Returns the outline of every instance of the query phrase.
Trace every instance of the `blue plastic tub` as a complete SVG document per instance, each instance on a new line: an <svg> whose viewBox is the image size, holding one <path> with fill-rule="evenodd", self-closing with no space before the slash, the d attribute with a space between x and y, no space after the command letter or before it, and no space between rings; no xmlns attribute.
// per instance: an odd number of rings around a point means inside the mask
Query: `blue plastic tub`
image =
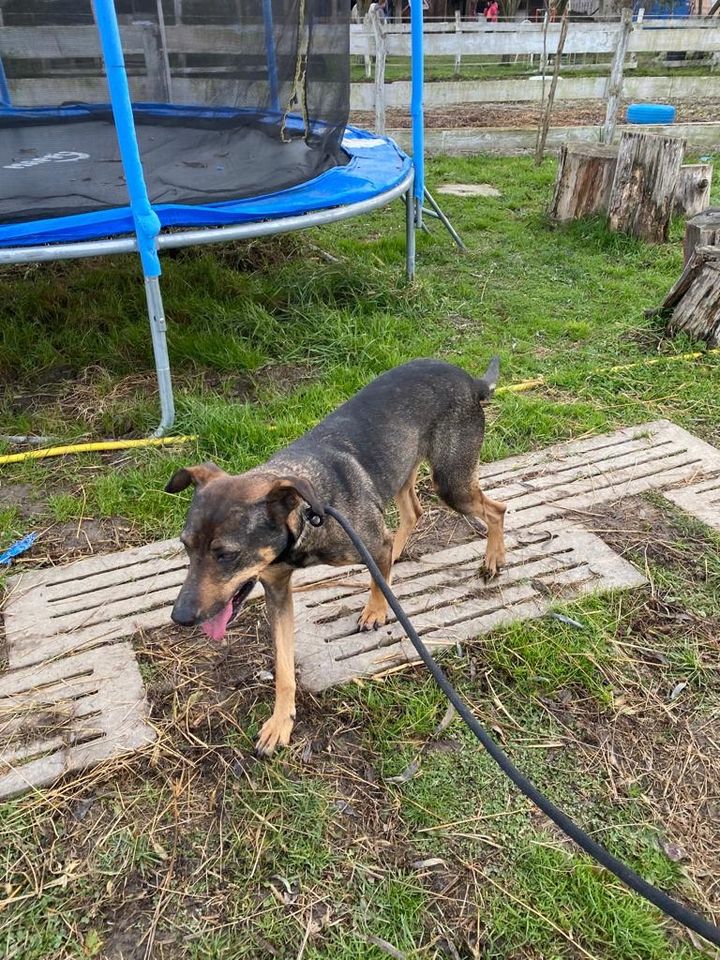
<svg viewBox="0 0 720 960"><path fill-rule="evenodd" d="M676 108L669 104L658 104L649 103L645 104L630 104L627 109L626 116L627 122L631 124L656 124L660 125L671 124L675 121L676 113Z"/></svg>

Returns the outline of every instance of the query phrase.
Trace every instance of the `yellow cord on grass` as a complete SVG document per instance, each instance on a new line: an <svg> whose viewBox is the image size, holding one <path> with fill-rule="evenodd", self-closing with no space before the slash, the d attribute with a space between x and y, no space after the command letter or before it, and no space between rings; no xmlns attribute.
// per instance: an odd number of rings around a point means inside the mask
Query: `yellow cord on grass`
<svg viewBox="0 0 720 960"><path fill-rule="evenodd" d="M51 447L0 456L0 465L16 463L28 460L37 460L49 457L79 453L121 450L146 447L165 446L186 443L197 439L197 435L183 435L179 436L118 441L101 441Z"/></svg>
<svg viewBox="0 0 720 960"><path fill-rule="evenodd" d="M616 373L643 367L678 361L684 361L698 359L709 355L720 354L720 347L706 350L676 355L659 357L591 371L591 375L600 375L608 373ZM543 376L513 384L497 387L495 394L524 392L539 386L547 386L547 381Z"/></svg>

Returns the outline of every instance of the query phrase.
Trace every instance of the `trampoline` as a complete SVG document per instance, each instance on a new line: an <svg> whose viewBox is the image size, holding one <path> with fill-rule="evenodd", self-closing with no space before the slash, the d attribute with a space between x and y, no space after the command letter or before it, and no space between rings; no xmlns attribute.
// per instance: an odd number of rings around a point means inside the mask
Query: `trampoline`
<svg viewBox="0 0 720 960"><path fill-rule="evenodd" d="M415 231L422 225L424 189L422 109L422 0L412 1L413 95L413 160L390 139L349 126L349 1L325 0L185 0L185 23L177 15L183 4L141 0L28 0L6 3L0 35L0 263L44 261L136 251L142 263L162 412L156 435L164 435L174 423L174 405L161 290L159 253L162 249L285 232L357 216L403 196L406 208L407 273L415 274ZM87 96L71 100L62 94L80 85ZM32 70L18 71L18 61L33 56Z"/></svg>

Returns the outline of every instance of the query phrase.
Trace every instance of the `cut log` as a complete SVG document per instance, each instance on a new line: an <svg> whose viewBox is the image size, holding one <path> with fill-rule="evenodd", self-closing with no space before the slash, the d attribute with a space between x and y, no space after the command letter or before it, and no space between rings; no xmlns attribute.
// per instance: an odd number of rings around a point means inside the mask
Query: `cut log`
<svg viewBox="0 0 720 960"><path fill-rule="evenodd" d="M550 218L557 222L565 222L582 217L608 213L610 194L613 183L617 161L618 148L596 144L579 144L562 145L554 194L549 212Z"/></svg>
<svg viewBox="0 0 720 960"><path fill-rule="evenodd" d="M686 222L684 245L684 262L688 262L696 248L700 246L720 246L720 207L709 207L703 213L699 214Z"/></svg>
<svg viewBox="0 0 720 960"><path fill-rule="evenodd" d="M699 163L697 164L684 164L680 168L675 194L674 214L692 218L706 209L709 204L713 166L708 163Z"/></svg>
<svg viewBox="0 0 720 960"><path fill-rule="evenodd" d="M659 311L668 317L667 331L670 336L683 331L696 339L704 340L712 347L720 345L720 246L701 246L694 251L681 276L668 294Z"/></svg>
<svg viewBox="0 0 720 960"><path fill-rule="evenodd" d="M609 203L609 225L611 229L638 237L648 242L667 242L679 172L685 147L685 139L643 133L627 132L621 136L616 170Z"/></svg>

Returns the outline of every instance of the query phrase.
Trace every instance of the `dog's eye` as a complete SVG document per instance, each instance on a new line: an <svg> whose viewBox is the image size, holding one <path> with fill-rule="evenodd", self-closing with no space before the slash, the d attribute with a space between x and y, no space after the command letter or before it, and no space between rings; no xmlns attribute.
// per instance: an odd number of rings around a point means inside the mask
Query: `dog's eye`
<svg viewBox="0 0 720 960"><path fill-rule="evenodd" d="M235 561L238 556L238 552L228 551L215 551L215 557L218 562L224 564L229 564Z"/></svg>

